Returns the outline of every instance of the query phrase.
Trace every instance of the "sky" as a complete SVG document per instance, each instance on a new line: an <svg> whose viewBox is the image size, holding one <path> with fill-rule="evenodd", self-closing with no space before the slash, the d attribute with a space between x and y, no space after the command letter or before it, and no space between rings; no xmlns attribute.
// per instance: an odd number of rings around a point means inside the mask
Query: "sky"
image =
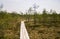
<svg viewBox="0 0 60 39"><path fill-rule="evenodd" d="M25 12L31 7L33 7L33 3L34 5L36 3L39 7L37 10L37 11L42 12L44 8L48 11L51 10L49 9L55 10L55 11L60 13L60 0L0 0L0 5L3 4L3 9L1 10L5 10L9 12L15 11L18 12L22 11L20 12Z"/></svg>

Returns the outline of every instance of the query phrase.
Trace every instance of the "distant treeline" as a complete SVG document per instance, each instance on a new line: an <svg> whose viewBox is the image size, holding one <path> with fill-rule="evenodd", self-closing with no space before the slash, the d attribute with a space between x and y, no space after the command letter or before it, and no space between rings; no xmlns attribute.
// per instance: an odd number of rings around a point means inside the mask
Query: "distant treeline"
<svg viewBox="0 0 60 39"><path fill-rule="evenodd" d="M53 11L49 12L44 9L42 13L43 14L40 14L36 12L33 13L35 14L30 14L32 13L28 14L27 12L24 17L27 16L25 17L29 20L30 19L32 19L39 22L48 22L46 23L51 22L55 22L53 23L58 22L60 22L60 12L59 14L55 11Z"/></svg>

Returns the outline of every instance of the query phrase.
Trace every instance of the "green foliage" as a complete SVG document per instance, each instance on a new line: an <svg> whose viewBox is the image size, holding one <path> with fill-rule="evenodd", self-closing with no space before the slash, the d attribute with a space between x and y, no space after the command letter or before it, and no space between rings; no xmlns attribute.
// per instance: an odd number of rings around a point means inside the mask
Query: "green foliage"
<svg viewBox="0 0 60 39"><path fill-rule="evenodd" d="M9 13L5 11L0 11L0 39L19 39L20 35L19 37L20 28L19 30L20 24L19 26L20 22L20 15L16 13ZM18 27L17 28L17 26L18 26Z"/></svg>
<svg viewBox="0 0 60 39"><path fill-rule="evenodd" d="M54 11L53 13L52 11L52 14L49 13L44 9L42 13L43 14L37 14L37 11L34 16L34 14L21 14L21 15L16 13L16 12L9 13L9 12L4 11L0 11L0 39L20 39L20 21L23 20L29 20L24 23L26 23L26 27L28 31L29 35L31 39L40 39L40 38L43 39L47 39L45 38L50 39L53 38L51 39L55 38L57 39L59 38L55 36L59 36L60 36L60 19L60 14L56 14L58 13ZM57 34L58 33L59 33L59 35ZM47 13L48 13L48 14L47 15ZM48 37L45 37L46 36ZM51 38L50 37L51 35ZM41 37L42 37L43 38L41 38ZM59 32L58 32L58 31L59 31Z"/></svg>
<svg viewBox="0 0 60 39"><path fill-rule="evenodd" d="M60 39L60 14L59 14L56 12L55 11L50 14L51 13L49 13L45 10L44 9L42 14L36 14L35 16L33 15L29 15L32 17L28 19L31 21L27 22L27 20L25 23L30 37L30 39ZM34 24L34 20L31 19L35 19L33 18L35 17L36 24Z"/></svg>

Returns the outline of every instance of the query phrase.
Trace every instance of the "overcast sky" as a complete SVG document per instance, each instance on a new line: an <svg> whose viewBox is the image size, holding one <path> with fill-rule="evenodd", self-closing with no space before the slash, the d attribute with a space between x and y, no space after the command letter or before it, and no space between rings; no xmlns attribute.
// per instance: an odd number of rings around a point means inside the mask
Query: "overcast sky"
<svg viewBox="0 0 60 39"><path fill-rule="evenodd" d="M60 0L0 0L0 5L3 4L4 8L3 6L3 10L12 11L20 12L20 11L24 12L27 11L29 7L32 7L35 2L38 6L39 4L39 8L36 10L41 12L44 8L49 11L50 9L54 10L58 12L60 12Z"/></svg>

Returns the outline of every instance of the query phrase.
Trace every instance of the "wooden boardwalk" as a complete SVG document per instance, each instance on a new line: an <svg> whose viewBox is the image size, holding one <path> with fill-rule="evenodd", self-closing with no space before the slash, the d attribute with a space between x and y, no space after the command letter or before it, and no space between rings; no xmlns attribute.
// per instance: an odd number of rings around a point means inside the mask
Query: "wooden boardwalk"
<svg viewBox="0 0 60 39"><path fill-rule="evenodd" d="M24 21L21 21L21 25L20 32L20 39L30 39L28 35L28 33L25 26Z"/></svg>

